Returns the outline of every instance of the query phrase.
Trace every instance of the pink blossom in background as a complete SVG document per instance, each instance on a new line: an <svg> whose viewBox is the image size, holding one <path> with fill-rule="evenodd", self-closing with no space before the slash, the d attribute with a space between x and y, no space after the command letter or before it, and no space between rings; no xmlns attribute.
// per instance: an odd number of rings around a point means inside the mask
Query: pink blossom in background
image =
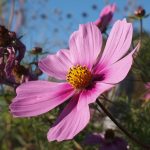
<svg viewBox="0 0 150 150"><path fill-rule="evenodd" d="M103 9L100 13L99 18L94 22L95 26L96 24L100 29L103 34L106 30L113 17L113 15L116 10L116 5L115 4L111 4L109 5L108 5L105 7Z"/></svg>
<svg viewBox="0 0 150 150"><path fill-rule="evenodd" d="M96 133L90 134L87 136L86 137L84 141L84 144L89 145L98 145L100 146L100 150L127 150L128 144L123 138L115 136L113 132L112 133L111 129L107 129L109 130L106 130L105 134L101 133Z"/></svg>
<svg viewBox="0 0 150 150"><path fill-rule="evenodd" d="M102 44L102 35L100 31L97 26L91 23L80 25L78 31L75 31L71 36L69 42L69 49L62 49L53 55L49 55L45 58L44 58L39 62L39 66L42 71L46 73L50 76L55 77L62 82L36 81L30 81L19 86L16 91L17 95L13 100L10 106L10 110L14 117L30 117L40 115L47 112L66 101L68 101L68 105L66 107L62 112L48 132L47 137L49 141L55 140L59 141L71 139L82 130L88 123L90 119L89 104L95 102L97 97L104 92L108 90L121 81L125 78L129 71L131 67L133 59L132 56L137 48L133 50L129 53L128 50L130 46L132 38L133 31L132 24L126 22L126 19L120 21L116 21L111 31L109 36L104 50L101 56L100 56Z"/></svg>

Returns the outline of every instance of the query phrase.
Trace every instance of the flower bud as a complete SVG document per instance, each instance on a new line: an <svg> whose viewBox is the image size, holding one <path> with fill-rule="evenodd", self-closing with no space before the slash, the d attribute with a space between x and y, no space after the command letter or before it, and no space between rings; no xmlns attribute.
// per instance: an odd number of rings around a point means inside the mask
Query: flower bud
<svg viewBox="0 0 150 150"><path fill-rule="evenodd" d="M146 12L145 9L144 9L140 6L135 10L134 15L138 17L142 17L145 16Z"/></svg>
<svg viewBox="0 0 150 150"><path fill-rule="evenodd" d="M40 47L34 47L31 52L31 54L35 54L34 55L38 54L42 52L42 48Z"/></svg>

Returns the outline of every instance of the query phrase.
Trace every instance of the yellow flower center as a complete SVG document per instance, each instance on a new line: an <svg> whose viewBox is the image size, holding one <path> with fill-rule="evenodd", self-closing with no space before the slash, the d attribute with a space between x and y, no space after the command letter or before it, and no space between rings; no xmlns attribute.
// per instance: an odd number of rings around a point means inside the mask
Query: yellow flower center
<svg viewBox="0 0 150 150"><path fill-rule="evenodd" d="M71 68L70 69L67 75L67 79L66 80L76 89L81 89L85 88L90 84L92 77L92 75L88 68L84 66L85 67L83 67L79 65L75 66Z"/></svg>

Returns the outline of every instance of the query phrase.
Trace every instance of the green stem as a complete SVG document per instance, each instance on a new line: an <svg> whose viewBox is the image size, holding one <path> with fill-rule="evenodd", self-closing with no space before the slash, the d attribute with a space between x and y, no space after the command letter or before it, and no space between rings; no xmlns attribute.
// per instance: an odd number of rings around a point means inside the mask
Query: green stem
<svg viewBox="0 0 150 150"><path fill-rule="evenodd" d="M38 134L35 124L36 124L36 122L35 118L32 118L31 121L32 121L32 125L35 135L35 137L36 147L41 149L41 145L39 141Z"/></svg>
<svg viewBox="0 0 150 150"><path fill-rule="evenodd" d="M116 125L121 131L131 139L142 148L145 150L150 150L150 145L146 145L142 143L142 142L137 139L124 128L112 115L103 105L97 98L96 102L98 105L104 112Z"/></svg>
<svg viewBox="0 0 150 150"><path fill-rule="evenodd" d="M140 41L142 41L143 28L143 22L141 17L140 22Z"/></svg>

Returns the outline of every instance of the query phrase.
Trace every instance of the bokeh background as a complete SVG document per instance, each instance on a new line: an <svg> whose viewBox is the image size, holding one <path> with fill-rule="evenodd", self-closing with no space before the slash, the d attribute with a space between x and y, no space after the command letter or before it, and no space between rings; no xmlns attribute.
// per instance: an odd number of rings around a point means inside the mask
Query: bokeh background
<svg viewBox="0 0 150 150"><path fill-rule="evenodd" d="M70 34L78 28L79 24L87 23L88 22L95 21L98 17L100 12L105 5L115 3L117 6L117 10L114 15L112 22L113 23L115 20L123 18L133 14L135 10L138 6L142 6L148 13L150 8L147 0L94 0L78 0L74 1L66 0L35 0L37 1L29 0L16 0L14 8L15 6L14 16L11 28L13 31L17 31L18 35L23 35L22 41L26 44L28 50L36 46L42 46L46 50L53 52L55 52L63 47L67 47L67 44ZM8 1L1 1L1 10L5 19L5 24L7 24L9 17L11 8L11 0ZM150 26L150 18L144 20L143 24L145 30L150 31L149 24ZM136 20L133 25L138 29L138 24ZM111 27L112 24L110 24L110 29Z"/></svg>

